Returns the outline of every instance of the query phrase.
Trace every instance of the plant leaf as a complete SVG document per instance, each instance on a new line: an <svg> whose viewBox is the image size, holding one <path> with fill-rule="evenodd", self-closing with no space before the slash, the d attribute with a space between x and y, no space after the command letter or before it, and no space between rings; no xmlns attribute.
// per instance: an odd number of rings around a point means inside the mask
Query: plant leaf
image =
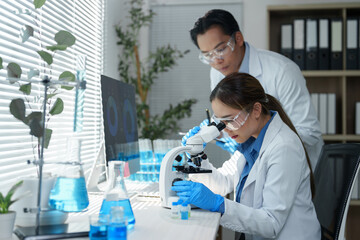
<svg viewBox="0 0 360 240"><path fill-rule="evenodd" d="M25 104L23 99L17 98L19 99L13 99L10 104L10 112L13 116L21 121L25 122L26 121L25 116Z"/></svg>
<svg viewBox="0 0 360 240"><path fill-rule="evenodd" d="M35 9L41 8L44 4L45 4L46 0L34 0L34 3L33 1Z"/></svg>
<svg viewBox="0 0 360 240"><path fill-rule="evenodd" d="M52 134L52 130L47 128L46 127L45 133L45 137L44 148L45 148L47 149L49 145Z"/></svg>
<svg viewBox="0 0 360 240"><path fill-rule="evenodd" d="M59 79L59 81L71 82L75 82L76 78L74 74L68 71L64 71L64 72L60 74ZM75 87L69 86L61 86L61 88L68 90L71 90Z"/></svg>
<svg viewBox="0 0 360 240"><path fill-rule="evenodd" d="M37 51L37 52L44 61L49 65L51 65L53 61L53 58L52 57L48 52L44 51Z"/></svg>
<svg viewBox="0 0 360 240"><path fill-rule="evenodd" d="M57 43L59 45L65 45L69 47L75 44L76 38L69 32L62 30L59 31L59 32L55 34L55 38L54 39Z"/></svg>
<svg viewBox="0 0 360 240"><path fill-rule="evenodd" d="M50 108L49 114L54 115L60 114L63 110L64 106L63 100L61 98L57 98L54 104L51 109Z"/></svg>
<svg viewBox="0 0 360 240"><path fill-rule="evenodd" d="M28 77L29 81L32 77L36 76L39 76L40 75L40 71L38 69L34 69L32 67L28 73Z"/></svg>
<svg viewBox="0 0 360 240"><path fill-rule="evenodd" d="M38 138L42 137L43 133L43 129L41 125L41 121L36 118L32 118L32 119L28 121L30 122L28 124L30 128L30 134Z"/></svg>
<svg viewBox="0 0 360 240"><path fill-rule="evenodd" d="M26 42L29 38L31 36L33 36L34 31L33 27L32 27L28 25L24 25L20 30L20 36L19 34L21 41L22 39L22 43Z"/></svg>
<svg viewBox="0 0 360 240"><path fill-rule="evenodd" d="M12 203L14 203L14 201L11 201L11 199L13 195L17 188L21 186L23 182L24 181L19 181L19 182L12 186L3 200L3 204L1 208L2 208L3 212L5 211L5 213L8 212L9 208Z"/></svg>
<svg viewBox="0 0 360 240"><path fill-rule="evenodd" d="M1 57L0 58L0 69L3 69L3 64L2 66L3 61Z"/></svg>
<svg viewBox="0 0 360 240"><path fill-rule="evenodd" d="M21 85L19 89L20 91L27 95L30 95L31 91L31 83L26 84L22 85Z"/></svg>
<svg viewBox="0 0 360 240"><path fill-rule="evenodd" d="M35 119L39 122L43 121L42 120L42 112L41 112L35 111L37 112L33 112L26 117L25 122L27 125L31 120Z"/></svg>
<svg viewBox="0 0 360 240"><path fill-rule="evenodd" d="M12 62L7 65L7 77L10 78L20 78L22 73L21 67L17 64L13 62ZM18 80L10 79L10 83L12 83L12 84L16 82Z"/></svg>
<svg viewBox="0 0 360 240"><path fill-rule="evenodd" d="M59 93L54 93L52 94L47 94L47 99L45 100L47 100L57 95Z"/></svg>
<svg viewBox="0 0 360 240"><path fill-rule="evenodd" d="M55 45L51 46L47 46L46 49L47 49L54 52L54 51L59 50L63 51L67 49L67 45Z"/></svg>

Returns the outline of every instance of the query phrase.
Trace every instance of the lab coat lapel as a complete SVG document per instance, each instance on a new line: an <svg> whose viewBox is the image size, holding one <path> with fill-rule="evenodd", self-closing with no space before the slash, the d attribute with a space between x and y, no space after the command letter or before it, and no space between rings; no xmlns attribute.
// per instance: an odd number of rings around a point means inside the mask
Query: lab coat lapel
<svg viewBox="0 0 360 240"><path fill-rule="evenodd" d="M243 191L252 183L257 179L259 175L258 172L261 168L262 167L262 163L261 159L263 154L267 147L273 140L275 136L276 136L280 129L281 123L281 119L278 113L276 113L276 115L272 121L271 122L267 130L260 150L259 155L252 168L244 185Z"/></svg>
<svg viewBox="0 0 360 240"><path fill-rule="evenodd" d="M261 80L260 76L262 75L262 68L258 54L257 50L252 46L249 43L248 45L250 49L249 60L249 74L253 76L259 80L260 82Z"/></svg>

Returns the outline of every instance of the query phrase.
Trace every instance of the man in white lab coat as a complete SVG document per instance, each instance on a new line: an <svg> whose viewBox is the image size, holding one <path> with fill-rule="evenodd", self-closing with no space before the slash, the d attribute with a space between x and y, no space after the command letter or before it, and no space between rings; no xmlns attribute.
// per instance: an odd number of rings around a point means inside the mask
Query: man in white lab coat
<svg viewBox="0 0 360 240"><path fill-rule="evenodd" d="M312 168L314 170L323 145L323 141L321 135L320 125L307 88L305 80L299 68L294 62L283 56L274 52L257 49L244 41L244 38L234 17L228 11L215 9L208 12L202 17L198 19L190 33L193 42L200 50L199 58L202 62L211 66L210 76L211 84L211 91L226 76L234 72L244 72L253 76L259 80L266 92L279 100L287 114L293 123L303 142L310 157ZM237 143L230 138L226 138L226 143L217 142L217 145L233 154L236 150Z"/></svg>

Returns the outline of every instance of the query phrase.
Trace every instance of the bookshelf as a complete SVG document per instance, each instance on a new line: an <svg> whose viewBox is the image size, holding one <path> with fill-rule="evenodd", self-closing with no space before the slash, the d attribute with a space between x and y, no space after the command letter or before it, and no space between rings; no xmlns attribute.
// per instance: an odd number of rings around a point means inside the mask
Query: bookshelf
<svg viewBox="0 0 360 240"><path fill-rule="evenodd" d="M343 21L342 29L343 33L342 35L343 63L342 70L306 70L302 71L307 83L308 88L310 93L336 93L336 134L323 134L324 143L349 142L360 142L360 135L355 135L355 106L356 102L360 102L360 70L346 70L346 19L349 17L360 17L360 3L333 3L331 4L315 4L293 5L282 5L268 6L267 10L268 24L268 49L280 53L281 25L286 24L293 23L294 19L301 18L341 18ZM348 240L356 240L360 235L360 230L358 226L360 225L360 200L351 200L347 223L346 236Z"/></svg>

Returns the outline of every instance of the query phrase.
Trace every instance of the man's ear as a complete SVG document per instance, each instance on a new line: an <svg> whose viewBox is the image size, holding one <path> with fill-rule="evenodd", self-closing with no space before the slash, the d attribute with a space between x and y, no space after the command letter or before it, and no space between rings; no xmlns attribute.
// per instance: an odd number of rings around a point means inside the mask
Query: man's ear
<svg viewBox="0 0 360 240"><path fill-rule="evenodd" d="M240 46L240 47L244 45L244 39L242 33L239 31L238 30L235 34L235 39L236 45Z"/></svg>

